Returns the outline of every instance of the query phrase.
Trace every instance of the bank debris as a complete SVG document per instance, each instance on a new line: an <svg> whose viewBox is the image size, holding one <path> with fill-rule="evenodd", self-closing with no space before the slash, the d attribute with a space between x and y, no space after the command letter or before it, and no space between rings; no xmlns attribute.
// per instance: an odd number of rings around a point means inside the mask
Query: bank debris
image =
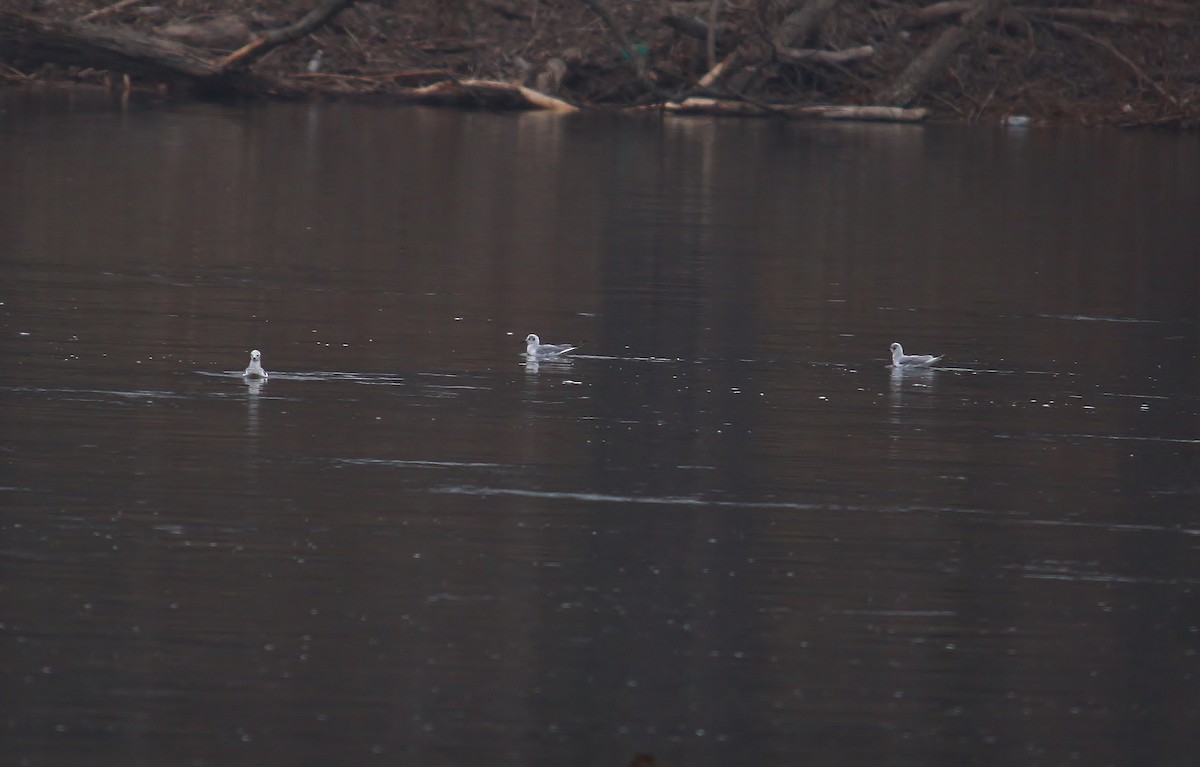
<svg viewBox="0 0 1200 767"><path fill-rule="evenodd" d="M695 114L865 120L916 121L928 116L962 121L1059 122L1196 129L1200 122L1200 2L1173 0L708 0L693 2L598 0L431 0L400 3L362 0L179 0L165 5L143 0L13 0L0 10L0 82L13 83L77 80L107 83L126 93L138 89L215 98L363 98L495 108L535 108L567 113L582 108Z"/></svg>

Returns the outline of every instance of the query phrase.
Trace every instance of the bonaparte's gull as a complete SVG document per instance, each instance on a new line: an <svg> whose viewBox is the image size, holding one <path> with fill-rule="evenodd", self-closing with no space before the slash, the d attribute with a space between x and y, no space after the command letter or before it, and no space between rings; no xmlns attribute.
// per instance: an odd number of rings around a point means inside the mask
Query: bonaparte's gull
<svg viewBox="0 0 1200 767"><path fill-rule="evenodd" d="M569 344L542 344L538 336L532 333L527 336L526 341L527 346L526 353L527 358L533 360L545 360L558 358L565 353L574 350L576 346Z"/></svg>
<svg viewBox="0 0 1200 767"><path fill-rule="evenodd" d="M261 352L258 350L252 350L250 362L242 376L249 379L267 379L268 375L261 365Z"/></svg>
<svg viewBox="0 0 1200 767"><path fill-rule="evenodd" d="M893 365L897 367L928 367L938 362L943 359L943 355L936 356L930 355L906 355L900 343L892 343L890 347Z"/></svg>

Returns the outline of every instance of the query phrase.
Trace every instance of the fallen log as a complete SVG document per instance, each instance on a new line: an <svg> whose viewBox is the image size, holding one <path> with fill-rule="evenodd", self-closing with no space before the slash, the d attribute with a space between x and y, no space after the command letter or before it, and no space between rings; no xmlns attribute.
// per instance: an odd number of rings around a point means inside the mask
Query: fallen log
<svg viewBox="0 0 1200 767"><path fill-rule="evenodd" d="M0 58L42 64L46 63L111 71L170 84L203 96L258 95L264 93L286 94L291 88L281 80L249 72L249 66L272 49L302 37L330 20L355 0L324 0L318 6L294 23L262 33L247 45L222 59L213 61L201 50L167 38L126 29L105 27L86 23L58 21L31 14L0 9Z"/></svg>
<svg viewBox="0 0 1200 767"><path fill-rule="evenodd" d="M924 108L905 108L867 105L861 106L818 106L789 107L786 111L790 116L800 118L816 118L832 120L911 123L923 121L928 115L928 110Z"/></svg>
<svg viewBox="0 0 1200 767"><path fill-rule="evenodd" d="M876 52L872 46L866 45L838 51L810 49L781 48L776 50L776 55L779 60L786 63L815 63L838 64L871 57Z"/></svg>
<svg viewBox="0 0 1200 767"><path fill-rule="evenodd" d="M38 64L47 63L111 70L141 77L171 81L183 80L203 82L220 76L220 69L196 50L177 42L129 30L58 21L29 14L0 10L0 57L10 60L23 60Z"/></svg>
<svg viewBox="0 0 1200 767"><path fill-rule="evenodd" d="M779 115L795 119L822 119L847 121L898 122L910 123L925 120L929 110L922 108L906 108L865 105L809 105L805 106L773 105L767 108L751 102L703 97L692 97L679 102L669 102L661 106L662 110L669 113L684 115L759 117ZM656 110L661 107L635 107L631 111L645 111Z"/></svg>
<svg viewBox="0 0 1200 767"><path fill-rule="evenodd" d="M527 87L498 81L468 79L464 80L448 80L417 88L402 89L397 94L399 98L418 103L440 105L483 107L495 109L540 109L560 114L577 113L578 108L563 100Z"/></svg>
<svg viewBox="0 0 1200 767"><path fill-rule="evenodd" d="M667 102L659 106L653 105L642 107L635 107L632 111L662 111L676 114L691 115L758 117L768 117L771 113L757 105L742 101L704 97L691 97L678 102Z"/></svg>

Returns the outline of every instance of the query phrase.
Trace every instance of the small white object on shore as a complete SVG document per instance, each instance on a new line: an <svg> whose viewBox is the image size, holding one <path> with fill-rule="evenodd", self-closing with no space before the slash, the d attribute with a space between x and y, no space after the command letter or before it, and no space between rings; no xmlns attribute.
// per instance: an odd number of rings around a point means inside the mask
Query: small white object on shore
<svg viewBox="0 0 1200 767"><path fill-rule="evenodd" d="M316 73L320 70L323 54L323 49L318 49L314 55L310 59L307 64L307 71L310 73Z"/></svg>

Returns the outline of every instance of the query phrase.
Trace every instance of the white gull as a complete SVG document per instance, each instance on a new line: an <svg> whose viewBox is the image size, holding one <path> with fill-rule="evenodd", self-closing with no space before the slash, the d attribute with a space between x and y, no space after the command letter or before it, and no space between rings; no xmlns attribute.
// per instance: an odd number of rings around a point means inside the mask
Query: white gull
<svg viewBox="0 0 1200 767"><path fill-rule="evenodd" d="M249 364L243 373L243 377L250 379L267 379L268 375L261 365L261 353L258 349L251 352L251 358Z"/></svg>
<svg viewBox="0 0 1200 767"><path fill-rule="evenodd" d="M930 355L906 355L900 343L892 343L890 347L892 359L892 364L896 367L928 367L938 362L943 359L943 355L936 356Z"/></svg>
<svg viewBox="0 0 1200 767"><path fill-rule="evenodd" d="M574 350L576 346L569 344L542 344L538 336L531 333L526 338L526 355L529 360L545 360L558 358L565 353Z"/></svg>

